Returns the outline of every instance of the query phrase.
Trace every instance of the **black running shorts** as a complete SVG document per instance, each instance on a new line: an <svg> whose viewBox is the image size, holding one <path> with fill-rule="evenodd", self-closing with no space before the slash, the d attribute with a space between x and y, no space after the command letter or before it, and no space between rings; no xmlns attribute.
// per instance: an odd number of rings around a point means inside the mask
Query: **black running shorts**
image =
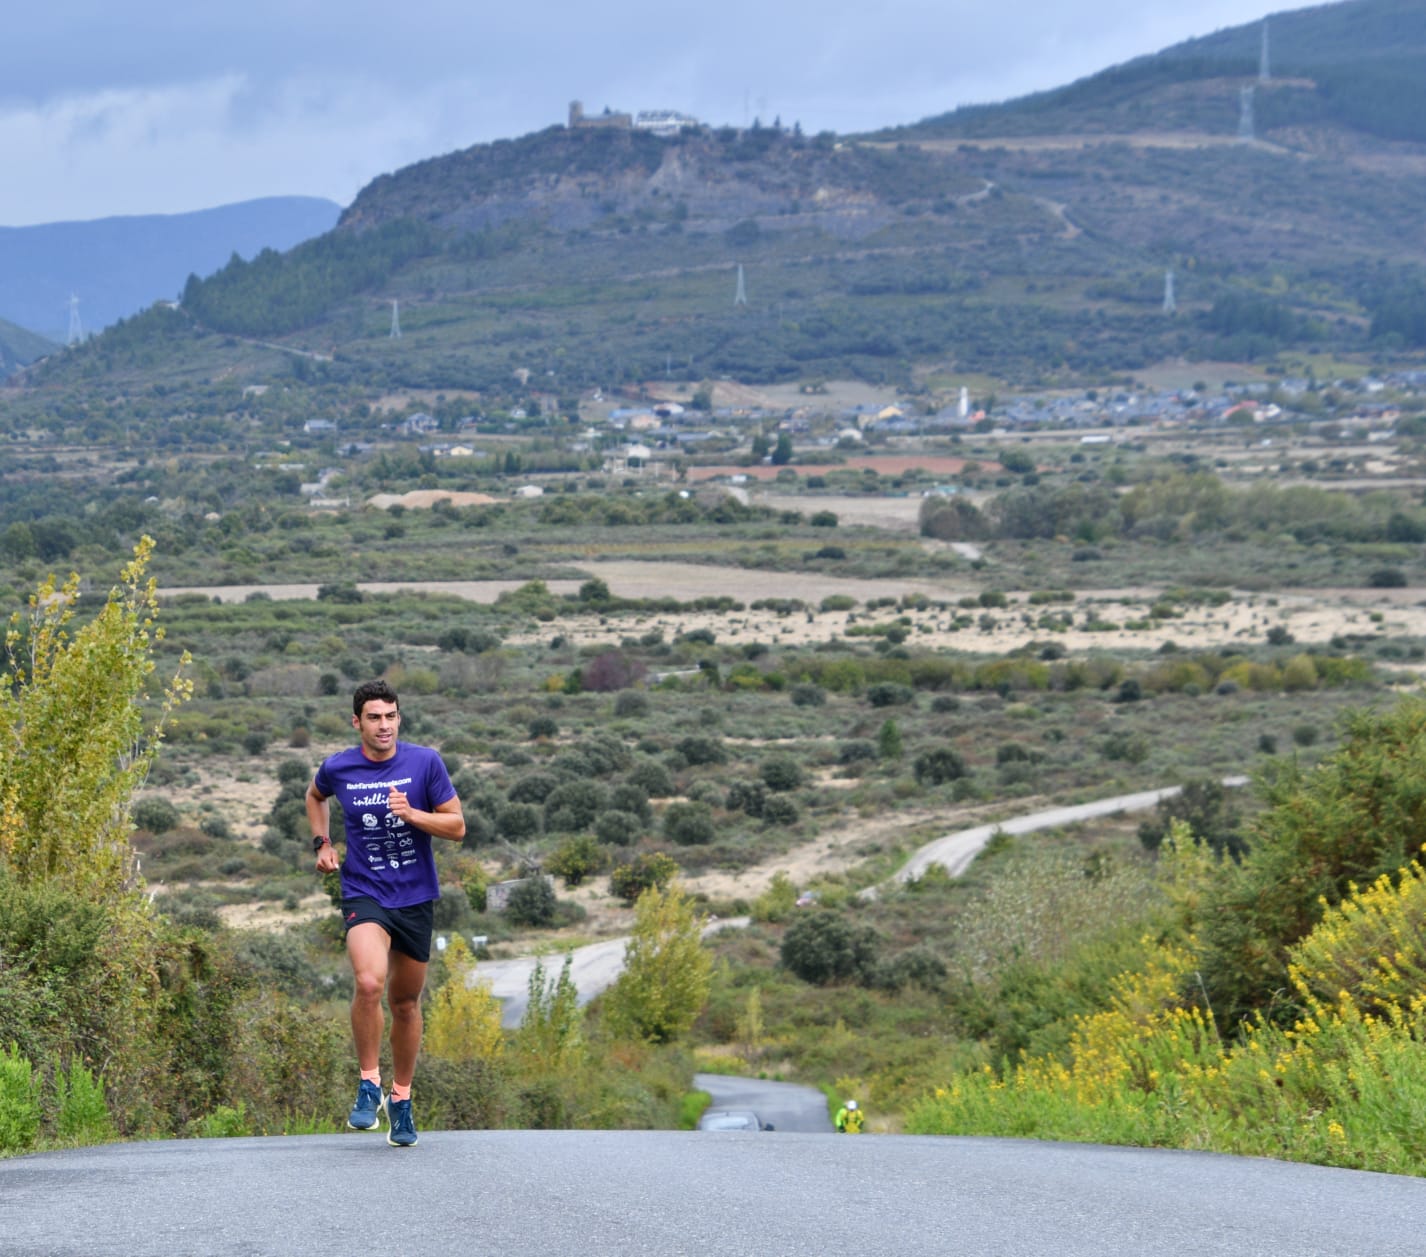
<svg viewBox="0 0 1426 1257"><path fill-rule="evenodd" d="M433 930L434 900L402 908L385 908L369 897L343 898L342 905L343 922L348 932L355 925L372 922L381 926L390 937L392 948L421 963L429 962Z"/></svg>

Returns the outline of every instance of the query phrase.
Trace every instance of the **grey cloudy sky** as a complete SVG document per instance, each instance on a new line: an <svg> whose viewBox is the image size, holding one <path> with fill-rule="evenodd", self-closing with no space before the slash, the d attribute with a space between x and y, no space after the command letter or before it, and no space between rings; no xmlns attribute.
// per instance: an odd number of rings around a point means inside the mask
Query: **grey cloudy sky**
<svg viewBox="0 0 1426 1257"><path fill-rule="evenodd" d="M736 0L685 6L673 0L513 0L500 5L459 0L200 0L54 0L9 8L0 47L0 226L197 209L266 195L318 195L347 204L370 178L424 158L562 123L574 98L590 112L671 107L717 125L778 119L806 130L850 132L918 120L962 104L1000 100L1064 83L1124 60L1269 14L1271 5L1249 0L888 0L878 3Z"/></svg>

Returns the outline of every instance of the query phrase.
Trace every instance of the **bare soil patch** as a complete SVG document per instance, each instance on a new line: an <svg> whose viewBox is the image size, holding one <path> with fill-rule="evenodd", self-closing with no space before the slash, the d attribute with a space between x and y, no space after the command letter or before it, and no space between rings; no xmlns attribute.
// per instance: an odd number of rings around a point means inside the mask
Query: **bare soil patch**
<svg viewBox="0 0 1426 1257"><path fill-rule="evenodd" d="M774 480L784 470L790 469L799 476L824 475L830 472L852 470L874 470L880 475L896 476L914 470L952 477L961 473L969 462L974 462L992 472L997 465L983 460L973 460L949 456L927 455L889 455L851 456L838 463L820 464L799 463L785 468L768 464L745 466L730 464L689 467L686 478L692 482L722 477L742 476L761 481Z"/></svg>

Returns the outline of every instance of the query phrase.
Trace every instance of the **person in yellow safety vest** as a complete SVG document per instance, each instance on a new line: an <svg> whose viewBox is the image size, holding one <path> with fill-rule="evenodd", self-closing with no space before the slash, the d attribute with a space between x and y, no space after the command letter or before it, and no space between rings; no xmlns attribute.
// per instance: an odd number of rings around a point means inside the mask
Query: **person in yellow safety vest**
<svg viewBox="0 0 1426 1257"><path fill-rule="evenodd" d="M837 1133L861 1133L863 1125L863 1115L855 1098L846 1102L836 1115L834 1124Z"/></svg>

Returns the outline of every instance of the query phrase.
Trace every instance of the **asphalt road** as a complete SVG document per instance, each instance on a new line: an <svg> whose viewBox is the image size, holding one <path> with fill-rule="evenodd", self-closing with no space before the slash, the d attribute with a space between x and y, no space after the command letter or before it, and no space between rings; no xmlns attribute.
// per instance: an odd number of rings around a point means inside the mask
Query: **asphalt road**
<svg viewBox="0 0 1426 1257"><path fill-rule="evenodd" d="M919 878L931 864L941 864L952 877L961 875L995 833L1021 834L1109 815L1147 810L1162 800L1180 793L1180 787L1173 786L1050 809L948 834L920 848L894 876L897 881L905 882ZM1237 787L1247 784L1247 777L1236 776L1223 779L1224 786Z"/></svg>
<svg viewBox="0 0 1426 1257"><path fill-rule="evenodd" d="M800 1085L731 1075L696 1074L693 1085L711 1096L710 1108L749 1109L756 1113L765 1124L771 1124L776 1132L833 1133L833 1124L828 1114L826 1097L816 1089Z"/></svg>
<svg viewBox="0 0 1426 1257"><path fill-rule="evenodd" d="M416 1149L394 1149L372 1134L134 1143L0 1161L0 1253L7 1257L347 1257L368 1253L434 1257L469 1254L681 1257L685 1255L973 1257L1419 1257L1426 1249L1426 1180L1214 1155L991 1139L686 1132L497 1132L424 1132Z"/></svg>

